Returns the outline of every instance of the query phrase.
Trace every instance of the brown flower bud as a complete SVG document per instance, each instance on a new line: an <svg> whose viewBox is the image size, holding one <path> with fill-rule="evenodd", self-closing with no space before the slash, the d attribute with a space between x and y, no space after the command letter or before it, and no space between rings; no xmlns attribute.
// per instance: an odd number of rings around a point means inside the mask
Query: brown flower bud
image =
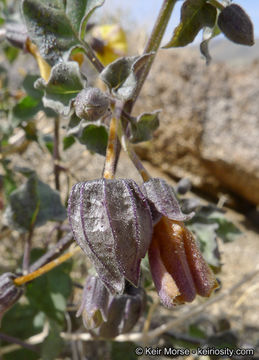
<svg viewBox="0 0 259 360"><path fill-rule="evenodd" d="M4 313L18 301L23 292L23 290L21 287L17 287L14 283L15 275L11 273L5 273L0 276L0 322Z"/></svg>
<svg viewBox="0 0 259 360"><path fill-rule="evenodd" d="M109 104L109 100L107 96L97 88L91 87L82 90L77 96L75 100L75 110L76 114L79 118L84 119L90 121L95 121L102 117L106 112L108 108Z"/></svg>
<svg viewBox="0 0 259 360"><path fill-rule="evenodd" d="M231 4L223 9L218 18L218 25L220 29L225 35L229 39L234 42L239 44L251 46L254 44L254 38L253 25L249 17L243 9L239 5L235 4Z"/></svg>

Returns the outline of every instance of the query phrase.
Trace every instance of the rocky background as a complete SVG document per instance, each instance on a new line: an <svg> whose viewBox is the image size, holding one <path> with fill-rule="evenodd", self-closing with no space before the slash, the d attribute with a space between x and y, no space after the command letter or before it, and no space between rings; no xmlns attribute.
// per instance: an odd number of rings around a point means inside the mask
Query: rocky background
<svg viewBox="0 0 259 360"><path fill-rule="evenodd" d="M206 66L197 49L189 48L168 51L162 50L157 57L154 66L135 109L136 113L157 109L163 109L160 118L160 126L156 133L154 141L137 147L138 152L142 158L147 160L167 173L174 178L189 177L195 187L218 199L223 193L231 200L231 193L256 205L259 204L259 85L259 55L257 60L257 47L248 55L251 50L244 47L235 48L231 58L228 54L230 49L220 41L216 45L216 58L210 66ZM225 58L223 48L229 60L227 64L216 59Z"/></svg>

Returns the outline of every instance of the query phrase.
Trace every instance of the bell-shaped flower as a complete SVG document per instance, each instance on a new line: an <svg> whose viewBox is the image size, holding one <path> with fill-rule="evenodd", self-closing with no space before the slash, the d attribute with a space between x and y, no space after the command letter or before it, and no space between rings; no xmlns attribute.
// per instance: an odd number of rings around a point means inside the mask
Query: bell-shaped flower
<svg viewBox="0 0 259 360"><path fill-rule="evenodd" d="M121 295L114 296L108 291L99 277L93 276L88 276L84 287L82 301L81 305L76 316L82 316L85 327L96 335L102 338L112 338L120 334L129 332L134 326L136 324L144 309L146 297L143 289L134 287L128 283L126 284L124 293Z"/></svg>
<svg viewBox="0 0 259 360"><path fill-rule="evenodd" d="M125 278L135 286L138 286L140 273L140 262L147 252L152 236L153 228L150 208L146 199L135 182L127 179L99 179L96 180L78 183L72 189L69 200L68 214L72 230L76 241L92 262L100 278L112 293L122 294L124 289Z"/></svg>
<svg viewBox="0 0 259 360"><path fill-rule="evenodd" d="M210 295L217 286L217 282L213 273L205 261L197 244L192 234L184 225L183 221L188 220L192 214L186 216L182 213L175 195L172 189L164 180L158 179L152 179L143 184L143 191L151 205L152 211L155 216L156 222L149 250L149 257L150 267L154 283L163 304L169 308L176 304L184 303L193 301L197 294L205 297ZM160 220L158 215L160 213Z"/></svg>

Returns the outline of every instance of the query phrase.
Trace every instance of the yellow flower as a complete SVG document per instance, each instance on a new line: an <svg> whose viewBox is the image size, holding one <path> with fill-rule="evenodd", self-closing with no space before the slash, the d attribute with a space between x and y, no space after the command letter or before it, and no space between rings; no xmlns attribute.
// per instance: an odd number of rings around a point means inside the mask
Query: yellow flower
<svg viewBox="0 0 259 360"><path fill-rule="evenodd" d="M128 46L126 37L125 33L121 27L117 24L111 24L113 25L106 24L108 25L95 26L92 31L92 35L93 37L92 42L92 46L96 52L99 59L105 66L112 62L118 58L127 55Z"/></svg>

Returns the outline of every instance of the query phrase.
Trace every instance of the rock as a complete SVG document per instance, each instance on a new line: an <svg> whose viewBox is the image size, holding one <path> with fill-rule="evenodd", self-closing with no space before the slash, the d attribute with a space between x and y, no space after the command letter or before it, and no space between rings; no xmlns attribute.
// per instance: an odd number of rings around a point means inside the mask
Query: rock
<svg viewBox="0 0 259 360"><path fill-rule="evenodd" d="M162 108L160 129L156 132L154 142L136 147L141 157L150 161L172 176L178 178L191 176L192 181L195 186L215 195L229 190L255 204L259 204L259 121L258 114L259 106L258 102L259 94L258 84L259 70L259 62L232 69L223 63L212 63L208 68L199 56L187 48L180 51L161 51L155 62L153 70L148 78L136 107L136 113Z"/></svg>

